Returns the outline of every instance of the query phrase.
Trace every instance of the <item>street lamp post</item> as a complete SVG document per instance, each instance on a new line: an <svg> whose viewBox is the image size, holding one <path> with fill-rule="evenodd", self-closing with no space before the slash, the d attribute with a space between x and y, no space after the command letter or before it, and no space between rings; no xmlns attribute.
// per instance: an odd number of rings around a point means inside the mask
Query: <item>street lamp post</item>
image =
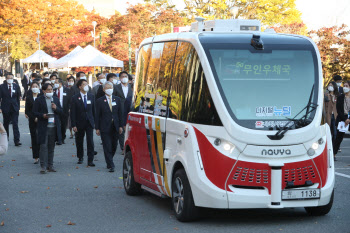
<svg viewBox="0 0 350 233"><path fill-rule="evenodd" d="M95 42L96 36L95 31L97 23L98 22L94 21L92 23L94 30L93 34L94 42L94 49L95 47ZM89 81L90 85L92 85L92 78L89 77L90 81L89 79L90 83ZM95 75L95 66L94 68L94 77Z"/></svg>
<svg viewBox="0 0 350 233"><path fill-rule="evenodd" d="M36 32L38 35L37 41L39 46L39 51L41 49L40 46L40 30L37 30ZM41 70L41 61L39 61L40 67Z"/></svg>
<svg viewBox="0 0 350 233"><path fill-rule="evenodd" d="M95 31L97 23L96 21L93 21L92 24L94 28L93 36L94 38L94 48L95 46L95 40L96 38Z"/></svg>

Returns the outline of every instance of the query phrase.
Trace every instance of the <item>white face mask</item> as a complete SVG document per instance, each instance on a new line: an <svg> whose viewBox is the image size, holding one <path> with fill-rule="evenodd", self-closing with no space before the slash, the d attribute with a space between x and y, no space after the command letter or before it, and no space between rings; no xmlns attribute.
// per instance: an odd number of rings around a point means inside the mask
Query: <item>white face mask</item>
<svg viewBox="0 0 350 233"><path fill-rule="evenodd" d="M55 80L51 80L51 83L54 84L55 84Z"/></svg>
<svg viewBox="0 0 350 233"><path fill-rule="evenodd" d="M38 94L40 91L40 89L38 88L32 88L32 92L36 94Z"/></svg>
<svg viewBox="0 0 350 233"><path fill-rule="evenodd" d="M113 80L113 84L117 84L118 82L118 80L114 79Z"/></svg>
<svg viewBox="0 0 350 233"><path fill-rule="evenodd" d="M53 93L47 93L45 94L47 98L52 98L53 97Z"/></svg>
<svg viewBox="0 0 350 233"><path fill-rule="evenodd" d="M336 83L339 88L341 85L341 83Z"/></svg>
<svg viewBox="0 0 350 233"><path fill-rule="evenodd" d="M89 86L87 84L84 88L84 91L87 92L89 91Z"/></svg>
<svg viewBox="0 0 350 233"><path fill-rule="evenodd" d="M40 90L42 87L42 85L40 83L39 86Z"/></svg>
<svg viewBox="0 0 350 233"><path fill-rule="evenodd" d="M85 78L87 77L83 76L81 77L80 78L80 79L85 80L87 79Z"/></svg>
<svg viewBox="0 0 350 233"><path fill-rule="evenodd" d="M70 86L73 86L74 84L74 82L68 82L69 87Z"/></svg>
<svg viewBox="0 0 350 233"><path fill-rule="evenodd" d="M13 82L13 79L7 79L7 83L10 84L14 83Z"/></svg>
<svg viewBox="0 0 350 233"><path fill-rule="evenodd" d="M105 92L108 96L111 96L113 93L113 89L106 89Z"/></svg>
<svg viewBox="0 0 350 233"><path fill-rule="evenodd" d="M122 83L125 83L123 84L128 83L128 78L123 78L122 81Z"/></svg>
<svg viewBox="0 0 350 233"><path fill-rule="evenodd" d="M328 89L328 91L333 92L334 91L334 87L333 86L329 86Z"/></svg>
<svg viewBox="0 0 350 233"><path fill-rule="evenodd" d="M343 87L343 89L344 93L348 93L350 90L350 88L346 87Z"/></svg>
<svg viewBox="0 0 350 233"><path fill-rule="evenodd" d="M101 84L102 84L106 83L106 79L100 79Z"/></svg>
<svg viewBox="0 0 350 233"><path fill-rule="evenodd" d="M59 88L59 84L54 84L54 89L58 89Z"/></svg>

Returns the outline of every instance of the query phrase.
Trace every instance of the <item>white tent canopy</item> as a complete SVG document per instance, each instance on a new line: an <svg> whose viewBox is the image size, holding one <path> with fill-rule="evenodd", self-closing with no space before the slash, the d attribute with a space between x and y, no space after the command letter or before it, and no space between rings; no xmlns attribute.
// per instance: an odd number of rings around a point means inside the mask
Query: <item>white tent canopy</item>
<svg viewBox="0 0 350 233"><path fill-rule="evenodd" d="M39 50L27 58L23 59L22 62L25 63L43 63L52 62L58 59L46 54L44 51L40 50Z"/></svg>
<svg viewBox="0 0 350 233"><path fill-rule="evenodd" d="M76 47L76 48L69 53L63 57L55 61L49 63L48 66L50 68L63 68L67 67L66 64L67 62L77 54L83 50L83 48L79 46Z"/></svg>
<svg viewBox="0 0 350 233"><path fill-rule="evenodd" d="M84 49L79 52L78 52L73 56L71 56L60 63L60 67L56 67L54 68L71 67L93 67L97 66L102 67L123 67L123 61L118 60L105 54L104 54L92 46L88 44ZM49 64L49 68L50 66L52 64Z"/></svg>

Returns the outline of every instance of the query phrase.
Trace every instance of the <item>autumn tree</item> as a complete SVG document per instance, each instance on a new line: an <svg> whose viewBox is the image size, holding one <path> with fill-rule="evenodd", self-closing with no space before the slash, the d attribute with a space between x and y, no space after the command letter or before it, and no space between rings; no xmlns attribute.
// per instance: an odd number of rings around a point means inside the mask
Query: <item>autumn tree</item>
<svg viewBox="0 0 350 233"><path fill-rule="evenodd" d="M343 76L346 80L350 80L350 42L348 38L350 34L350 31L345 24L341 26L335 26L328 28L322 28L316 31L311 31L310 35L316 43L320 52L322 63L324 82L325 87L331 81L333 76L337 74Z"/></svg>
<svg viewBox="0 0 350 233"><path fill-rule="evenodd" d="M301 13L296 8L295 0L242 0L233 1L219 0L184 0L186 7L185 9L190 17L203 17L208 20L217 19L229 19L234 17L234 12L235 6L238 10L237 15L235 15L236 18L249 19L256 19L261 21L263 25L268 26L285 24L289 24L295 22L301 22Z"/></svg>
<svg viewBox="0 0 350 233"><path fill-rule="evenodd" d="M299 35L308 36L308 31L306 26L303 22L299 23L295 22L295 23L288 24L284 24L279 26L271 27L273 29L278 33L290 34L294 34Z"/></svg>
<svg viewBox="0 0 350 233"><path fill-rule="evenodd" d="M140 43L146 38L156 35L163 34L171 32L171 23L175 26L184 26L184 20L178 12L172 8L162 7L157 7L156 5L149 3L142 4L132 5L127 9L127 13L124 15L117 13L108 20L107 27L109 32L109 36L106 40L106 43L99 47L101 51L105 52L118 59L123 61L126 68L128 65L128 31L130 31L132 36L131 45L133 50L139 47ZM133 54L133 65L134 63L134 52Z"/></svg>

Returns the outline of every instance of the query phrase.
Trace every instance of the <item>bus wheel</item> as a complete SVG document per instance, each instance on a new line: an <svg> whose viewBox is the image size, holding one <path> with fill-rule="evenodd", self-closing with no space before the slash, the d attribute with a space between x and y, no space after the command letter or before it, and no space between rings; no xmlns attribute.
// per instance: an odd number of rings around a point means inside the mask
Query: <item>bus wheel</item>
<svg viewBox="0 0 350 233"><path fill-rule="evenodd" d="M140 194L142 192L141 187L141 185L135 182L134 177L133 170L133 166L132 155L130 151L128 152L127 152L123 162L123 182L126 193L131 196Z"/></svg>
<svg viewBox="0 0 350 233"><path fill-rule="evenodd" d="M176 217L179 221L184 222L196 220L199 216L198 207L195 206L190 185L186 174L183 168L176 171L172 180L172 206L175 212Z"/></svg>
<svg viewBox="0 0 350 233"><path fill-rule="evenodd" d="M313 216L320 216L328 214L332 207L334 198L334 190L333 190L330 201L327 205L323 206L313 207L305 207L306 212L310 215Z"/></svg>

